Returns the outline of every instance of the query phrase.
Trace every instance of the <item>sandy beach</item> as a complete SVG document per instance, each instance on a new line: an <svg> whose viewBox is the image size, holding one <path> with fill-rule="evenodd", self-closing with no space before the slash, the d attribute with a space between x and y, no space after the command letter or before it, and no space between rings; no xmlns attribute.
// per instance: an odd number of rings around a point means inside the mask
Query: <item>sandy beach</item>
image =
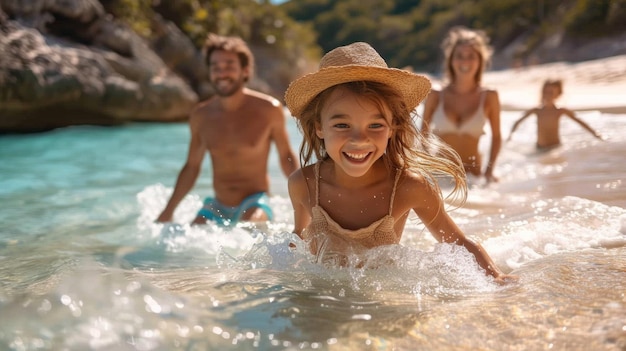
<svg viewBox="0 0 626 351"><path fill-rule="evenodd" d="M559 105L576 111L596 110L606 113L626 114L626 55L621 55L595 60L575 63L561 62L496 71L487 71L483 77L484 85L498 90L503 110L523 110L539 105L540 89L545 79L563 79L564 93L558 101ZM435 89L440 86L440 82L435 79L433 81Z"/></svg>

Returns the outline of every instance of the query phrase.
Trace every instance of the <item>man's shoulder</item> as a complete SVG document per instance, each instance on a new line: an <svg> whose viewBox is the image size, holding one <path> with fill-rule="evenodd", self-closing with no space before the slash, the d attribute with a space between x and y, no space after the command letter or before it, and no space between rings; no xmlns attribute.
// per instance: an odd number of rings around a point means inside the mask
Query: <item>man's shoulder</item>
<svg viewBox="0 0 626 351"><path fill-rule="evenodd" d="M282 106L280 101L274 97L270 95L253 89L245 88L244 93L249 99L255 103L269 107L276 108L281 108Z"/></svg>
<svg viewBox="0 0 626 351"><path fill-rule="evenodd" d="M207 99L199 102L195 105L191 112L191 116L197 115L209 109L211 109L215 102L215 97L211 97Z"/></svg>

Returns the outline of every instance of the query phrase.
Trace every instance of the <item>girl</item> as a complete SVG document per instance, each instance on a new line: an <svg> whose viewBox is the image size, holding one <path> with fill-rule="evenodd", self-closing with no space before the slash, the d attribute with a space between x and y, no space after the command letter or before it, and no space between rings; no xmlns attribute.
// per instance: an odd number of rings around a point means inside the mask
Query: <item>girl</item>
<svg viewBox="0 0 626 351"><path fill-rule="evenodd" d="M537 131L536 147L538 151L547 151L555 148L561 145L559 127L561 116L567 116L597 138L603 141L604 137L592 128L586 123L577 117L575 113L569 109L556 106L556 101L563 93L562 80L552 80L548 79L543 83L541 97L542 105L538 107L527 110L513 125L507 141L511 140L513 134L521 122L532 115L536 115Z"/></svg>
<svg viewBox="0 0 626 351"><path fill-rule="evenodd" d="M438 241L462 245L476 257L478 264L499 281L507 277L496 266L481 246L468 240L446 212L436 176L447 175L453 178L455 185L453 192L465 198L467 189L464 172L457 155L445 145L436 145L422 137L414 124L411 114L430 89L430 81L425 77L398 69L390 68L374 49L366 43L354 43L331 51L322 58L319 71L304 76L291 83L285 95L286 105L297 119L304 138L300 151L300 157L304 167L290 175L288 184L290 197L294 208L295 233L308 242L312 253L321 260L344 264L347 256L378 246L399 243L411 208ZM435 157L424 151L434 146L447 157ZM319 162L312 163L313 153Z"/></svg>
<svg viewBox="0 0 626 351"><path fill-rule="evenodd" d="M424 108L424 122L422 126L422 134L427 135L430 130L459 153L466 172L475 176L484 175L487 182L498 181L493 173L502 142L500 127L500 106L498 93L494 90L489 90L481 86L482 75L491 57L491 49L488 45L488 39L482 31L475 31L462 27L454 27L449 32L442 46L445 56L444 70L449 84L440 91L433 91L427 98ZM491 147L488 161L483 174L482 171L483 166L479 150L479 139L484 133L483 128L488 121L491 131Z"/></svg>

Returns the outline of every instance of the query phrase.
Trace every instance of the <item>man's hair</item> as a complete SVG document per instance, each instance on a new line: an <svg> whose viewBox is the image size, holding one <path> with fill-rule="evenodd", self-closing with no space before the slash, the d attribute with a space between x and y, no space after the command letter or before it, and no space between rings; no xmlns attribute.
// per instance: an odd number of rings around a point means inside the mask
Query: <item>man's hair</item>
<svg viewBox="0 0 626 351"><path fill-rule="evenodd" d="M254 57L250 49L242 38L233 36L223 36L212 33L209 33L203 46L202 51L204 62L208 65L210 65L210 58L212 53L217 50L236 53L239 58L242 68L249 67L250 77L254 76Z"/></svg>

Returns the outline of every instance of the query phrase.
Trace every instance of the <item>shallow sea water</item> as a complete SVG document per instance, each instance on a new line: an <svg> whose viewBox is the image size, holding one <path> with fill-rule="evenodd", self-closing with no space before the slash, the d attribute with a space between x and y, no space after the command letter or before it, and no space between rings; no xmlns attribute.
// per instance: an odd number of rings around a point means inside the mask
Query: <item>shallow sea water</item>
<svg viewBox="0 0 626 351"><path fill-rule="evenodd" d="M571 121L562 121L563 146L542 155L534 151L534 125L530 120L521 125L511 142L504 144L497 169L499 184L473 184L466 205L450 212L465 233L481 243L502 269L519 276L519 282L500 286L479 271L470 254L456 247L437 243L413 215L400 245L371 250L364 268L333 268L314 264L300 241L295 251L288 248L293 220L285 182L273 154L271 161L272 206L277 219L261 226L245 225L227 230L211 225L192 227L188 225L206 195L211 195L210 164L206 161L200 180L176 212L176 224L160 225L153 222L167 200L186 153L189 132L185 124L134 124L118 127L72 127L35 135L0 136L0 350L626 350L626 341L626 148L626 116L585 112L579 116L609 138L600 142ZM519 113L503 113L504 137ZM288 121L295 149L301 139L294 124Z"/></svg>

